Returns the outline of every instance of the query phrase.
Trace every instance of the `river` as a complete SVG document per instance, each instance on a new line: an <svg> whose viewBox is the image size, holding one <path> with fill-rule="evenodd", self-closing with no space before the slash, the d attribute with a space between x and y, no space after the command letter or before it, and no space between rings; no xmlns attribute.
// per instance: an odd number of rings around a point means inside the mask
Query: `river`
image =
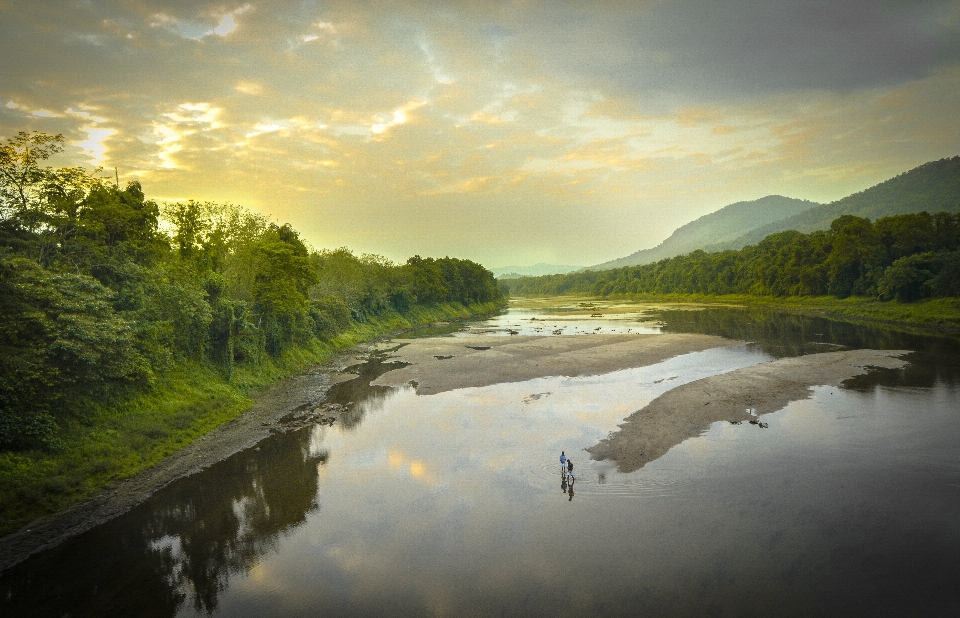
<svg viewBox="0 0 960 618"><path fill-rule="evenodd" d="M960 615L960 344L955 338L761 309L560 304L516 303L506 314L481 322L437 328L420 334L449 341L462 337L544 337L700 333L748 342L681 354L652 364L580 377L552 376L418 395L414 384L397 387L370 386L370 381L396 368L388 350L351 369L358 377L331 388L327 400L347 407L339 421L282 432L204 471L176 481L132 511L0 573L0 614L7 616L427 616L818 615ZM633 412L683 384L788 357L859 348L908 351L903 368L873 370L836 386L814 385L811 396L757 417L757 423L715 422L633 472L620 472L615 462L591 460L585 451L612 433ZM557 460L562 449L575 461L575 484L564 483Z"/></svg>

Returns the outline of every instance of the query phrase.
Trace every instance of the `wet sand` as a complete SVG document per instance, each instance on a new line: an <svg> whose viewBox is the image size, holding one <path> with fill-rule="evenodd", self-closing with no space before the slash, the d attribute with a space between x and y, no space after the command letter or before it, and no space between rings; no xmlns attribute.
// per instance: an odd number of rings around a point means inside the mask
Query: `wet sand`
<svg viewBox="0 0 960 618"><path fill-rule="evenodd" d="M900 368L908 363L898 358L909 351L848 350L782 359L691 382L667 392L627 418L618 431L587 450L595 460L614 460L620 472L631 472L662 456L673 446L708 429L711 423L719 421L741 422L750 421L762 422L745 411L752 407L757 415L777 411L792 401L810 398L812 386L823 385L838 386L847 379L866 373L869 367Z"/></svg>
<svg viewBox="0 0 960 618"><path fill-rule="evenodd" d="M524 381L541 377L598 375L614 371L654 364L675 356L718 347L740 345L744 343L716 336L693 334L672 334L658 335L633 334L629 335L525 336L485 336L420 339L395 339L391 346L404 345L390 354L390 359L408 363L407 367L388 372L372 383L377 385L400 386L415 383L418 395L434 394L459 388L488 386L493 384Z"/></svg>

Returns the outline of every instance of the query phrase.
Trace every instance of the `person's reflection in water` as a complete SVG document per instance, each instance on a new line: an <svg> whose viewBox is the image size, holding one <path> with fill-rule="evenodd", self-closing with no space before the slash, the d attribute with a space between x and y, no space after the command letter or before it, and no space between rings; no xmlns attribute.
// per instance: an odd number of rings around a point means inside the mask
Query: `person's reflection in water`
<svg viewBox="0 0 960 618"><path fill-rule="evenodd" d="M560 478L562 478L561 485L561 492L564 493L566 492L568 487L567 482L567 478L565 474Z"/></svg>
<svg viewBox="0 0 960 618"><path fill-rule="evenodd" d="M569 499L567 500L572 502L574 495L573 483L570 483L568 487L568 493Z"/></svg>

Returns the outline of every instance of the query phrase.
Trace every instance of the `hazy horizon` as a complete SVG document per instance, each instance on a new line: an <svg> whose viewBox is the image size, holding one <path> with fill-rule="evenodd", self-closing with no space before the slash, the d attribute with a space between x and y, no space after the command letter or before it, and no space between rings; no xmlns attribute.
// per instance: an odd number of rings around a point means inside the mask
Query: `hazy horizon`
<svg viewBox="0 0 960 618"><path fill-rule="evenodd" d="M121 182L139 180L151 199L234 202L293 225L314 248L347 247L401 261L414 254L468 258L489 265L600 264L658 244L680 226L729 204L777 194L826 204L929 161L960 154L960 0L904 3L757 1L539 2L390 2L308 1L238 2L123 0L24 3L0 0L0 139L25 129L64 134L69 148L51 164L117 167Z"/></svg>

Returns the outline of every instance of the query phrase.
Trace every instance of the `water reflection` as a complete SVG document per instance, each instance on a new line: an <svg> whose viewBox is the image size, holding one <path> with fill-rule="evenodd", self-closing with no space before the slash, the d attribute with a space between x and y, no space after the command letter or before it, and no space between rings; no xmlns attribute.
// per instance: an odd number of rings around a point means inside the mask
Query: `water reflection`
<svg viewBox="0 0 960 618"><path fill-rule="evenodd" d="M756 345L697 353L649 367L585 378L548 378L418 397L412 389L369 388L369 381L390 367L378 358L354 368L362 377L335 386L329 398L349 408L338 424L279 434L195 476L178 481L130 513L0 575L0 612L5 616L240 616L357 615L701 615L946 613L960 605L955 583L960 575L960 389L956 342L816 319L721 311L711 314L662 312L668 331L718 333L755 341ZM906 372L873 372L847 389L817 389L813 397L762 417L770 428L719 423L634 474L619 474L609 463L588 461L582 450L615 429L625 416L678 384L782 355L818 351L817 332L826 344L917 349ZM576 484L561 476L561 497L556 495L557 453L563 450L576 458Z"/></svg>
<svg viewBox="0 0 960 618"><path fill-rule="evenodd" d="M3 574L0 590L6 600L4 613L9 616L104 615L172 616L188 601L196 611L210 613L217 608L219 594L229 586L232 577L248 572L261 557L275 550L278 538L305 522L308 514L317 509L317 468L327 463L327 453L310 454L298 435L281 435L263 442L259 450L241 453L201 474L179 480L123 518L94 529Z"/></svg>
<svg viewBox="0 0 960 618"><path fill-rule="evenodd" d="M843 349L916 350L904 359L910 363L903 369L877 371L852 379L847 386L863 390L880 385L891 385L928 388L940 383L960 385L960 339L952 337L869 323L851 323L825 317L785 312L762 307L709 307L699 310L659 310L660 319L665 323L664 332L713 334L735 339L755 342L765 352L777 358Z"/></svg>

